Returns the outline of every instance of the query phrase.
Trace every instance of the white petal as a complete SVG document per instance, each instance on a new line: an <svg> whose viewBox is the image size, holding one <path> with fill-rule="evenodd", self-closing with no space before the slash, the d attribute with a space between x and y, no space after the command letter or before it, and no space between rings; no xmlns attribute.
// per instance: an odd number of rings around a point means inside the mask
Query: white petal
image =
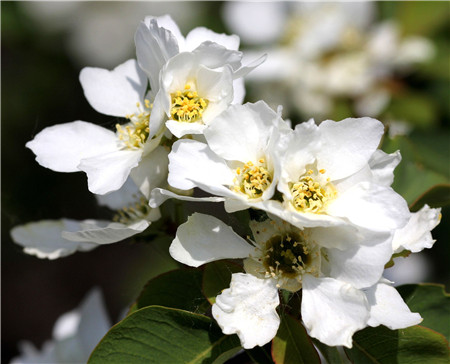
<svg viewBox="0 0 450 364"><path fill-rule="evenodd" d="M92 193L101 194L105 194L119 189L126 181L132 169L138 165L142 155L142 150L118 150L111 153L101 155L89 158L83 159L79 165L79 169L87 173L88 179L88 188Z"/></svg>
<svg viewBox="0 0 450 364"><path fill-rule="evenodd" d="M164 16L159 16L155 18L159 27L164 28L170 31L177 41L179 46L180 46L184 43L185 39L176 23L172 18L170 15L162 15ZM149 27L150 23L150 22L153 17L149 16L145 17L145 22Z"/></svg>
<svg viewBox="0 0 450 364"><path fill-rule="evenodd" d="M173 192L160 188L156 188L151 191L149 203L150 207L154 208L158 207L162 204L168 199L173 198L184 201L198 202L202 201L213 202L223 202L225 198L219 197L194 197L185 195L177 194Z"/></svg>
<svg viewBox="0 0 450 364"><path fill-rule="evenodd" d="M418 212L412 213L409 221L405 227L396 231L394 236L393 245L394 252L405 249L409 250L415 253L419 252L425 248L431 248L435 241L432 237L431 230L439 224L441 217L440 208L431 208L427 205L425 205Z"/></svg>
<svg viewBox="0 0 450 364"><path fill-rule="evenodd" d="M197 180L204 185L211 186L206 191L226 190L230 190L222 185L233 185L234 174L230 170L226 163L221 158L214 154L206 144L191 140L184 139L178 141L173 144L172 151L169 155L169 174L168 181L171 186L183 190L187 190L198 186Z"/></svg>
<svg viewBox="0 0 450 364"><path fill-rule="evenodd" d="M78 337L81 343L83 351L88 357L97 344L111 327L112 325L110 320L100 291L98 288L94 288L87 294L78 310L81 316L78 329Z"/></svg>
<svg viewBox="0 0 450 364"><path fill-rule="evenodd" d="M178 43L176 38L170 31L159 26L157 19L148 19L148 25L143 22L139 25L135 35L136 53L138 61L140 66L145 72L149 78L152 91L156 93L159 89L159 73L168 60L179 52Z"/></svg>
<svg viewBox="0 0 450 364"><path fill-rule="evenodd" d="M263 346L275 337L280 323L280 319L275 309L279 304L278 292L275 281L271 279L260 279L252 275L248 274L237 273L232 275L232 279L229 288L223 291L220 295L216 297L216 301L212 308L212 314L224 333L229 335L235 333L239 336L242 346L246 349L250 349L256 346Z"/></svg>
<svg viewBox="0 0 450 364"><path fill-rule="evenodd" d="M238 78L233 81L233 88L234 94L232 104L242 104L244 101L246 93L244 78Z"/></svg>
<svg viewBox="0 0 450 364"><path fill-rule="evenodd" d="M390 260L392 253L392 235L388 233L376 233L365 230L362 240L355 244L349 244L346 250L333 249L328 249L327 253L330 269L329 275L333 278L352 284L356 288L362 288L369 287L378 282L383 273L385 264ZM328 228L335 231L338 228Z"/></svg>
<svg viewBox="0 0 450 364"><path fill-rule="evenodd" d="M348 218L350 222L361 227L376 231L388 231L401 228L406 224L409 218L409 210L406 202L403 198L390 188L363 182L349 189L332 201L328 207L327 211L330 215Z"/></svg>
<svg viewBox="0 0 450 364"><path fill-rule="evenodd" d="M422 320L420 314L416 313L412 313L396 289L385 283L380 283L375 285L365 292L370 306L370 317L368 324L373 327L380 325L384 325L392 330L400 329L419 324Z"/></svg>
<svg viewBox="0 0 450 364"><path fill-rule="evenodd" d="M131 178L139 187L140 192L147 198L148 198L152 189L167 183L168 169L168 152L165 147L159 146L148 154L143 157L138 166L131 171Z"/></svg>
<svg viewBox="0 0 450 364"><path fill-rule="evenodd" d="M196 57L197 63L202 64L211 69L216 69L228 64L235 72L241 65L242 53L237 51L228 49L216 43L210 41L206 41L201 44L192 52Z"/></svg>
<svg viewBox="0 0 450 364"><path fill-rule="evenodd" d="M103 195L95 195L96 198L99 205L108 207L113 210L117 210L129 205L133 204L136 200L136 198L139 194L139 190L135 183L129 177L124 184L119 190L111 192L107 194Z"/></svg>
<svg viewBox="0 0 450 364"><path fill-rule="evenodd" d="M120 223L106 221L88 220L80 221L81 229L77 231L63 231L62 234L63 238L71 241L80 242L94 242L97 244L109 244L121 241L139 233L145 230L150 224L150 222L146 220L141 220L131 224L127 225Z"/></svg>
<svg viewBox="0 0 450 364"><path fill-rule="evenodd" d="M166 126L174 136L178 137L176 138L181 138L186 135L191 134L203 134L204 130L208 127L206 125L198 123L179 122L171 119L166 122Z"/></svg>
<svg viewBox="0 0 450 364"><path fill-rule="evenodd" d="M316 278L308 274L303 276L303 291L301 309L302 315L302 319L310 335L325 344L331 346L336 346L340 345L352 348L352 337L355 332L365 327L369 316L369 307L364 293L347 283L330 278Z"/></svg>
<svg viewBox="0 0 450 364"><path fill-rule="evenodd" d="M69 241L65 239L61 236L62 231L66 230L75 231L81 228L78 221L66 219L60 220L44 220L14 227L11 231L11 237L16 243L24 247L24 252L28 254L37 256L39 258L55 259L73 254L77 251L88 251L94 249L98 245L91 243L81 243Z"/></svg>
<svg viewBox="0 0 450 364"><path fill-rule="evenodd" d="M387 154L381 150L376 150L369 161L369 164L375 183L386 186L390 186L393 182L394 178L394 170L401 160L401 155L399 151L397 151L391 154Z"/></svg>
<svg viewBox="0 0 450 364"><path fill-rule="evenodd" d="M195 213L189 217L187 222L179 226L177 232L176 236L169 249L171 256L178 261L189 266L197 267L201 265L212 261L229 258L243 258L248 257L253 250L252 246L239 236L228 226L221 221L211 216L198 213Z"/></svg>
<svg viewBox="0 0 450 364"><path fill-rule="evenodd" d="M87 100L95 110L103 114L122 117L137 112L136 102L142 102L147 86L147 78L134 59L130 59L117 67L111 71L104 69L87 67L82 70L80 74L80 80Z"/></svg>
<svg viewBox="0 0 450 364"><path fill-rule="evenodd" d="M206 41L210 41L218 44L230 50L238 50L240 41L239 37L236 35L231 35L221 34L214 32L209 29L202 27L197 27L190 31L186 37L186 48L183 50L191 51L198 47L202 43Z"/></svg>
<svg viewBox="0 0 450 364"><path fill-rule="evenodd" d="M82 121L76 121L68 123L56 125L46 128L36 135L34 139L25 145L35 153L37 162L44 167L60 172L74 172L79 171L78 166L82 158L87 158L117 150L117 137L113 132L94 124Z"/></svg>
<svg viewBox="0 0 450 364"><path fill-rule="evenodd" d="M273 129L278 115L265 103L261 101L254 104L248 103L244 105L233 105L229 107L223 113L219 115L204 133L209 146L215 153L228 160L237 160L245 163L249 161L256 162L260 158L264 156L269 140L277 131Z"/></svg>
<svg viewBox="0 0 450 364"><path fill-rule="evenodd" d="M350 118L337 122L327 120L321 123L319 127L321 135L322 144L317 155L318 161L317 169L325 169L330 176L335 180L348 176L356 172L366 164L377 148L384 131L383 124L377 120L367 117L362 118Z"/></svg>

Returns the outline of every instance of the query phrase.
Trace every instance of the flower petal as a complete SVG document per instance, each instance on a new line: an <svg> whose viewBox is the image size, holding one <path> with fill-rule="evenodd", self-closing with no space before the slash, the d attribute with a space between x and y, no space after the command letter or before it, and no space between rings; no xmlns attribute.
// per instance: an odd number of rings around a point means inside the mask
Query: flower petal
<svg viewBox="0 0 450 364"><path fill-rule="evenodd" d="M432 237L431 230L439 224L441 216L440 212L441 208L431 208L425 204L419 212L411 213L411 217L406 226L396 231L394 236L393 245L394 252L400 251L406 249L416 253L421 251L425 248L431 248L435 241Z"/></svg>
<svg viewBox="0 0 450 364"><path fill-rule="evenodd" d="M377 233L369 231L364 231L362 240L360 242L351 244L344 250L334 249L328 249L327 253L330 269L329 275L333 278L352 284L356 288L362 288L369 287L378 282L383 273L385 264L390 260L392 253L392 235L389 233ZM329 230L335 230L338 228L329 228Z"/></svg>
<svg viewBox="0 0 450 364"><path fill-rule="evenodd" d="M179 53L178 42L175 35L171 31L159 26L157 19L147 17L146 22L143 22L139 25L135 35L136 52L138 63L147 75L150 81L150 85L153 92L156 93L159 89L159 73L162 68L170 58Z"/></svg>
<svg viewBox="0 0 450 364"><path fill-rule="evenodd" d="M132 179L139 187L140 192L147 198L148 198L152 189L167 183L168 169L168 152L163 146L159 146L148 154L144 156L137 167L131 170L130 175Z"/></svg>
<svg viewBox="0 0 450 364"><path fill-rule="evenodd" d="M224 333L229 335L235 333L239 336L242 346L246 349L250 349L256 346L263 346L275 337L280 323L280 319L275 309L279 304L278 292L275 281L271 279L260 279L250 274L234 273L229 288L223 291L220 295L216 297L216 301L212 308L212 314Z"/></svg>
<svg viewBox="0 0 450 364"><path fill-rule="evenodd" d="M83 159L78 167L88 175L88 188L92 193L101 194L105 194L119 189L125 182L129 175L131 170L138 165L142 155L142 150L118 150L113 152L89 158Z"/></svg>
<svg viewBox="0 0 450 364"><path fill-rule="evenodd" d="M154 208L158 207L162 204L168 199L173 198L184 201L199 202L199 201L218 202L223 202L225 198L212 196L210 197L194 197L185 195L177 194L168 190L160 188L156 188L151 191L149 203L150 207Z"/></svg>
<svg viewBox="0 0 450 364"><path fill-rule="evenodd" d="M131 178L128 178L124 184L119 190L113 191L107 194L103 195L95 195L96 198L99 205L108 207L113 210L117 210L130 205L134 203L139 192L138 188Z"/></svg>
<svg viewBox="0 0 450 364"><path fill-rule="evenodd" d="M341 345L350 348L352 347L352 337L355 332L365 327L369 316L369 308L365 294L347 283L330 278L316 278L308 274L303 276L303 293L301 306L302 318L310 336L316 338L326 345L333 346Z"/></svg>
<svg viewBox="0 0 450 364"><path fill-rule="evenodd" d="M76 121L68 123L55 125L44 129L36 135L34 139L25 145L35 153L37 162L43 166L58 172L75 172L79 171L78 165L83 158L87 158L117 150L117 137L113 132L94 124L82 121Z"/></svg>
<svg viewBox="0 0 450 364"><path fill-rule="evenodd" d="M220 34L213 31L204 27L197 27L192 30L187 34L186 39L186 46L184 50L191 51L198 47L202 43L206 41L210 41L218 44L228 49L237 51L239 47L240 41L239 37L236 35L232 35Z"/></svg>
<svg viewBox="0 0 450 364"><path fill-rule="evenodd" d="M124 117L137 111L136 103L143 100L147 86L147 79L145 74L134 59L130 59L117 67L111 71L104 69L87 67L82 70L80 74L80 81L84 91L85 96L88 101L95 110L103 114L115 116Z"/></svg>
<svg viewBox="0 0 450 364"><path fill-rule="evenodd" d="M387 154L381 150L376 150L369 161L369 164L375 183L386 186L390 186L394 180L394 170L401 160L401 156L399 150L391 154Z"/></svg>
<svg viewBox="0 0 450 364"><path fill-rule="evenodd" d="M385 283L378 283L365 292L370 306L370 317L368 323L370 326L375 327L379 325L383 325L393 330L400 329L419 324L422 320L420 314L416 313L412 313L396 289Z"/></svg>
<svg viewBox="0 0 450 364"><path fill-rule="evenodd" d="M216 117L214 121L204 133L206 139L210 148L217 154L223 158L229 160L237 160L245 163L249 161L256 162L263 156L271 137L278 130L273 130L277 117L277 113L270 108L265 102L260 101L254 104L248 103L244 105L232 105L225 111Z"/></svg>
<svg viewBox="0 0 450 364"><path fill-rule="evenodd" d="M73 231L80 229L80 223L76 220L62 219L60 220L44 220L14 227L11 231L11 237L16 243L24 247L24 252L28 254L37 256L39 258L55 259L73 254L77 251L88 251L93 249L98 246L90 242L83 243L68 241L61 236L62 231L66 230Z"/></svg>
<svg viewBox="0 0 450 364"><path fill-rule="evenodd" d="M199 213L195 213L189 217L187 222L179 226L175 237L169 249L171 256L178 261L189 266L197 267L206 263L217 260L231 258L243 258L248 257L253 250L252 246L239 236L228 226L221 221L211 216Z"/></svg>
<svg viewBox="0 0 450 364"><path fill-rule="evenodd" d="M172 151L169 155L169 174L168 181L171 186L183 190L187 190L198 186L197 181L201 181L203 185L209 186L206 192L211 192L224 190L228 191L230 190L222 185L232 185L234 176L227 165L221 158L214 154L206 144L191 140L184 139L178 141L173 144Z"/></svg>
<svg viewBox="0 0 450 364"><path fill-rule="evenodd" d="M351 187L328 205L327 212L331 215L348 218L351 223L375 231L388 231L401 228L407 223L410 213L406 202L402 197L389 187L386 187L365 182L363 182Z"/></svg>
<svg viewBox="0 0 450 364"><path fill-rule="evenodd" d="M330 120L323 121L319 126L322 144L317 154L318 163L317 168L326 170L333 180L337 180L348 176L356 172L366 164L377 148L384 131L383 124L377 120L367 117L362 118L348 118L339 122L335 122Z"/></svg>
<svg viewBox="0 0 450 364"><path fill-rule="evenodd" d="M65 239L77 242L94 242L97 244L108 244L118 242L144 231L150 224L150 222L146 220L141 220L129 225L127 225L120 223L106 221L88 220L80 221L81 229L77 231L63 231L61 236ZM159 216L155 216L155 220Z"/></svg>
<svg viewBox="0 0 450 364"><path fill-rule="evenodd" d="M191 134L203 134L204 130L208 127L206 125L198 123L179 122L175 120L169 119L171 120L166 121L166 126L174 136L178 137L176 138L181 138L186 135Z"/></svg>

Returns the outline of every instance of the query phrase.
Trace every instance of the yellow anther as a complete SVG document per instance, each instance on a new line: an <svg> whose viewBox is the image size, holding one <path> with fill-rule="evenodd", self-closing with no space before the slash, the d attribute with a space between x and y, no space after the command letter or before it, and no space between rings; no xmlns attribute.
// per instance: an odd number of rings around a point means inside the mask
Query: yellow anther
<svg viewBox="0 0 450 364"><path fill-rule="evenodd" d="M323 174L327 171L325 169L321 169L320 171L319 169L319 173Z"/></svg>

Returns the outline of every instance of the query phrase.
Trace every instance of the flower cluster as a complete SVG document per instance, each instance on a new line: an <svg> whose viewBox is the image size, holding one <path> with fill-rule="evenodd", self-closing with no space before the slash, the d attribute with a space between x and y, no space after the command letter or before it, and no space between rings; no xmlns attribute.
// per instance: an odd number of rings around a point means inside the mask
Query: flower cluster
<svg viewBox="0 0 450 364"><path fill-rule="evenodd" d="M412 313L390 282L383 278L383 269L394 254L406 250L416 252L432 246L431 229L439 222L439 210L426 207L416 213L411 213L405 200L391 188L395 168L401 160L399 152L388 154L378 149L384 130L383 123L370 117L348 118L338 122L327 120L317 123L312 119L294 127L282 117L282 108L273 111L264 101L243 104L245 93L243 77L265 60L265 55L244 66L238 37L215 33L205 28L195 28L185 38L169 16L146 18L138 27L135 37L137 60L128 60L111 71L98 68L84 68L79 78L87 99L97 112L124 119L111 130L80 120L46 128L27 144L42 166L61 172L86 172L89 190L97 196L99 203L117 211L111 221L62 219L32 223L14 228L11 236L28 254L53 259L122 240L141 232L161 217L159 208L167 198L222 203L228 213L252 209L262 212L260 219L250 221L251 236L243 238L215 216L195 213L179 227L170 249L171 257L193 268L220 259L243 259L243 273L233 274L229 288L218 294L211 313L225 334L237 333L244 348L264 345L276 335L280 322L276 307L280 306L279 291L302 292L301 317L309 335L328 345L352 347L352 334L367 326L384 325L392 329L404 328L421 322L419 313ZM208 197L196 197L195 189L206 191Z"/></svg>

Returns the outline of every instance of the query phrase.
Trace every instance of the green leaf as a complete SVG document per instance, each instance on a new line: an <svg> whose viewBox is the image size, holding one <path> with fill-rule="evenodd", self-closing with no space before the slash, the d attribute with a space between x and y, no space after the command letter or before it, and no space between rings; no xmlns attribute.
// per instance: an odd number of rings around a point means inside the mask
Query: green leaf
<svg viewBox="0 0 450 364"><path fill-rule="evenodd" d="M223 363L230 355L224 355L231 350L240 348L240 342L236 335L223 335L220 329L211 318L176 309L154 306L149 306L136 311L117 324L107 333L94 350L88 362L90 364L141 364L194 364Z"/></svg>
<svg viewBox="0 0 450 364"><path fill-rule="evenodd" d="M446 293L443 285L435 284L409 284L397 287L397 289L409 307L413 312L419 312L424 319L421 325L434 330L444 335L450 341L450 294Z"/></svg>
<svg viewBox="0 0 450 364"><path fill-rule="evenodd" d="M436 116L437 110L436 106L433 100L425 95L408 92L404 92L392 98L388 108L385 112L386 116L395 120L406 120L408 123L418 127L425 128L435 125L438 121Z"/></svg>
<svg viewBox="0 0 450 364"><path fill-rule="evenodd" d="M130 313L147 306L157 305L167 307L176 308L188 311L204 313L210 305L204 296L202 290L202 271L197 269L178 269L160 275L150 280L146 285L135 303L130 310Z"/></svg>
<svg viewBox="0 0 450 364"><path fill-rule="evenodd" d="M441 207L445 206L450 205L450 184L439 184L441 185L436 185L429 189L411 204L411 211L415 212L419 210L426 204L432 207Z"/></svg>
<svg viewBox="0 0 450 364"><path fill-rule="evenodd" d="M439 148L440 144L436 145L434 150L430 147L426 147L417 140L414 143L407 137L398 136L392 139L390 138L385 138L382 149L387 153L391 153L399 149L403 159L395 171L395 177L393 185L394 190L403 196L410 205L427 190L438 184L444 184L448 183L448 176L444 174L447 171L435 171L438 166L442 170L444 165L448 165L447 162L436 165L429 160L434 159L440 159L445 158L435 149Z"/></svg>
<svg viewBox="0 0 450 364"><path fill-rule="evenodd" d="M415 326L404 329L394 331L382 326L374 328L370 327L356 333L353 337L353 349L344 348L350 360L357 364L366 364L370 363L385 364L422 364L426 363L441 364L448 364L450 357L450 352L448 347L448 343L442 335L422 326Z"/></svg>
<svg viewBox="0 0 450 364"><path fill-rule="evenodd" d="M272 341L272 355L273 359L276 364L312 364L316 363L320 364L320 359L318 354L313 345L311 340L307 334L305 329L301 323L288 315L283 315L281 321L276 337Z"/></svg>
<svg viewBox="0 0 450 364"><path fill-rule="evenodd" d="M335 347L328 346L316 339L312 339L314 343L314 344L319 350L328 363L329 364L347 364L348 361L345 357L345 360L337 348Z"/></svg>
<svg viewBox="0 0 450 364"><path fill-rule="evenodd" d="M242 272L242 267L234 263L224 260L208 263L205 267L203 275L203 292L207 299L211 304L215 303L216 296L221 293L221 291L229 287L231 280L231 276L233 273Z"/></svg>

